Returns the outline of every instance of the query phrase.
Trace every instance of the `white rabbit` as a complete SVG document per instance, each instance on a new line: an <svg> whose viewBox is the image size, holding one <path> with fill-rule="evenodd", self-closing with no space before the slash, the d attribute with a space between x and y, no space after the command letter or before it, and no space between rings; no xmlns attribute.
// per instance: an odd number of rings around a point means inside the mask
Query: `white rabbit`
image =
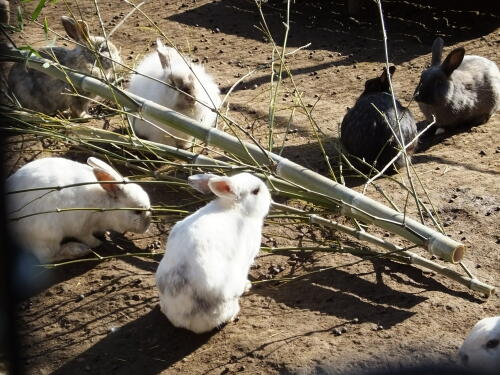
<svg viewBox="0 0 500 375"><path fill-rule="evenodd" d="M166 245L166 252L156 272L156 282L159 289L161 310L174 326L188 329L196 333L206 332L233 320L239 312L239 298L249 287L248 275L249 269L260 248L263 221L268 212L271 202L269 190L261 180L247 173L242 173L229 177L220 177L208 174L196 175L189 178L189 184L201 192L211 191L219 197L173 226Z"/></svg>
<svg viewBox="0 0 500 375"><path fill-rule="evenodd" d="M133 74L129 87L129 92L162 105L181 113L199 122L206 127L215 127L217 116L216 110L221 104L219 88L212 77L207 73L202 65L191 63L187 57L182 57L176 49L164 46L161 41L157 39L157 51L145 57L136 69L137 73ZM189 147L193 138L175 129L167 128L167 132L139 118L128 116L138 136L156 142L183 148Z"/></svg>
<svg viewBox="0 0 500 375"><path fill-rule="evenodd" d="M469 55L465 56L465 48L457 48L450 52L443 63L441 63L443 44L443 39L437 38L434 42L432 48L432 57L431 66L422 73L416 97L421 110L428 121L432 121L432 114L436 119L436 123L439 128L439 132L443 132L443 128L452 127L460 125L477 125L487 122L492 115L500 108L500 72L496 64L492 61L480 56Z"/></svg>
<svg viewBox="0 0 500 375"><path fill-rule="evenodd" d="M493 374L498 374L500 370L500 315L483 319L476 323L465 339L459 350L459 356L463 364L468 367L477 371L491 372Z"/></svg>
<svg viewBox="0 0 500 375"><path fill-rule="evenodd" d="M102 181L128 181L109 165L98 159L90 157L87 165L63 158L44 158L29 162L6 180L7 192L48 187L53 189L36 190L7 194L7 210L13 237L21 246L35 254L41 262L47 262L80 257L90 252L90 248L98 246L101 242L95 235L110 230L121 232L130 231L143 234L148 228L151 221L150 202L148 194L136 183L114 184L107 184ZM58 212L53 211L68 208L99 208L112 209L107 211L77 210ZM75 184L83 184L78 186L56 189L52 188ZM137 210L111 210L115 208L134 208ZM50 211L50 213L36 214Z"/></svg>

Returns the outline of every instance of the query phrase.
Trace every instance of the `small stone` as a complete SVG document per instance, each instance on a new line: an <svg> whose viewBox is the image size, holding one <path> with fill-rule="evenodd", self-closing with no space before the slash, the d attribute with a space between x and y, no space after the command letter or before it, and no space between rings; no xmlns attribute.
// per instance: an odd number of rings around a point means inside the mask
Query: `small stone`
<svg viewBox="0 0 500 375"><path fill-rule="evenodd" d="M486 156L486 151L485 153L482 149L479 153L479 155L484 156Z"/></svg>
<svg viewBox="0 0 500 375"><path fill-rule="evenodd" d="M338 328L334 328L332 331L332 332L335 336L339 336L342 335L342 331Z"/></svg>
<svg viewBox="0 0 500 375"><path fill-rule="evenodd" d="M340 332L342 333L346 333L348 330L346 329L348 328L344 326L340 328Z"/></svg>
<svg viewBox="0 0 500 375"><path fill-rule="evenodd" d="M77 301L80 301L84 299L86 297L84 296L86 295L82 294L77 297Z"/></svg>
<svg viewBox="0 0 500 375"><path fill-rule="evenodd" d="M113 326L111 328L110 326L109 333L116 333L119 329L119 327Z"/></svg>
<svg viewBox="0 0 500 375"><path fill-rule="evenodd" d="M352 323L359 323L359 318L353 318L352 321Z"/></svg>

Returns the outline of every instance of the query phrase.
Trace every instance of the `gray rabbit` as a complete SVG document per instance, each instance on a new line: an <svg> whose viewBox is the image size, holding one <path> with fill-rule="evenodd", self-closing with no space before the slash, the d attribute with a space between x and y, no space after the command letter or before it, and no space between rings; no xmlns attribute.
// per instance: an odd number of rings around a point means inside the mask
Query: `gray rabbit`
<svg viewBox="0 0 500 375"><path fill-rule="evenodd" d="M386 70L385 67L380 77L370 79L365 82L365 89L352 108L346 114L341 125L341 142L345 150L350 154L364 160L368 164L373 165L379 170L390 162L398 153L399 143L396 139L401 139L397 123ZM415 121L410 111L404 107L396 99L396 105L404 143L407 144L416 137L417 131ZM404 158L402 154L395 162L396 166L401 167L405 165ZM407 147L407 155L411 155L414 151L416 142ZM353 160L354 164L362 169L366 169L364 165ZM389 69L391 77L396 69L392 65Z"/></svg>
<svg viewBox="0 0 500 375"><path fill-rule="evenodd" d="M465 56L465 49L461 47L452 50L441 64L442 53L444 42L442 38L437 38L433 41L431 66L422 72L416 98L421 110L428 121L432 121L432 114L436 119L436 124L440 128L439 132L443 132L443 128L448 128L463 125L479 125L485 123L500 107L500 73L496 64L492 61L480 56L470 55Z"/></svg>
<svg viewBox="0 0 500 375"><path fill-rule="evenodd" d="M9 74L8 81L9 86L15 96L22 106L34 110L51 115L70 109L70 117L88 117L87 110L91 98L97 96L87 92L79 92L82 96L76 96L73 88L69 83L51 77L41 72L28 68L22 63L17 63L12 68ZM77 21L62 15L61 21L68 35L79 44L73 49L62 47L46 47L39 51L43 57L57 61L61 64L72 69L101 78L112 79L113 62L121 63L119 51L111 42L102 37L89 35L88 25L82 20Z"/></svg>

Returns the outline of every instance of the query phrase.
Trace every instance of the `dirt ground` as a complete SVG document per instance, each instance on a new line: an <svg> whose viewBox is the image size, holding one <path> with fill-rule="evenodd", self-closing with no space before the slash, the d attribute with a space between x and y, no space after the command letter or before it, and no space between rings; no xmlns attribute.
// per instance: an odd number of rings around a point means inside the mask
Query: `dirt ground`
<svg viewBox="0 0 500 375"><path fill-rule="evenodd" d="M328 366L334 374L378 368L392 368L424 361L454 362L456 351L467 332L478 319L500 313L500 301L497 295L487 299L441 276L414 267L380 259L319 272L282 285L272 280L351 263L360 259L350 254L285 252L260 255L251 271L252 280L261 281L242 299L239 319L216 332L199 336L173 327L159 310L153 274L161 257L121 257L112 260L84 262L61 267L47 275L48 285L36 295L23 302L19 308L22 360L29 374L285 374L311 371L318 366ZM500 287L500 118L497 113L487 124L421 139L413 164L440 216L447 234L467 245L465 264L484 282ZM375 9L366 7L358 20L346 17L342 2L320 2L293 5L288 51L312 43L288 57L293 76L321 131L328 137L327 150L331 150L343 115L362 90L364 81L379 74L384 56L379 21ZM179 48L205 64L225 94L242 75L269 62L273 51L268 39L257 27L261 20L254 2L233 0L150 1L141 8ZM500 63L500 19L479 2L476 9L440 9L423 2L384 1L391 59L397 67L393 84L401 102L409 104L422 69L430 63L430 43L439 34L446 42L445 53L455 46L464 46L469 54L480 55ZM293 134L284 134L294 96L289 77L279 97L277 145L287 136L284 155L307 167L326 175L325 166L315 137L304 115L296 112L292 122ZM249 129L258 140L265 142L271 68L265 67L238 85L230 96L230 114ZM345 247L362 248L360 243L332 231L269 220L264 229L263 246L338 246L338 238ZM133 14L113 37L126 63L131 65L151 50L157 33L140 13ZM144 236L115 237L96 251L103 255L145 252L164 245L170 224L158 223ZM284 4L278 0L262 8L277 44L283 43ZM131 9L121 0L98 0L104 25L111 28ZM32 158L47 155L38 145L27 142L24 148L10 148L9 168L13 171ZM65 2L48 3L42 14L53 28L63 33L57 19L68 11ZM67 2L88 21L94 33L99 32L93 1ZM29 24L16 39L20 44L45 45L42 29ZM188 198L157 187L151 192L154 204L175 204ZM406 196L390 179L380 179L379 184L401 208ZM413 101L409 106L419 121L424 119ZM366 193L382 202L383 198L371 187ZM364 186L358 181L349 185L358 191ZM32 10L36 4L27 2L25 10ZM416 217L413 205L409 212Z"/></svg>

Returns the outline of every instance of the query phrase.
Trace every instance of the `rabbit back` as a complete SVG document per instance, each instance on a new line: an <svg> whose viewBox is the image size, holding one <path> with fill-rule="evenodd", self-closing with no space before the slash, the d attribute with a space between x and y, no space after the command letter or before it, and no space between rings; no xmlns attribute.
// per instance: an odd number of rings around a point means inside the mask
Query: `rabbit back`
<svg viewBox="0 0 500 375"><path fill-rule="evenodd" d="M66 238L77 238L91 229L82 227L82 223L91 223L89 217L93 214L89 211L52 212L58 208L84 207L82 196L92 195L97 198L104 193L98 184L94 184L52 191L48 190L37 190L7 195L7 212L10 219L43 212L52 211L51 213L30 216L22 219L10 222L10 228L15 238L22 246L35 252L39 259L46 260L54 259L61 243ZM21 168L6 180L7 192L37 188L63 186L83 182L91 182L96 181L91 168L83 164L62 158L47 158L34 161ZM93 202L88 202L88 207L97 207Z"/></svg>
<svg viewBox="0 0 500 375"><path fill-rule="evenodd" d="M22 63L15 63L11 69L8 78L8 84L13 93L22 106L42 113L50 114L54 114L59 111L63 111L69 107L71 103L71 96L62 93L70 94L72 91L67 83L47 75L34 69L28 68ZM60 47L55 47L50 49L40 51L41 56L53 60L50 53L53 53L58 61L65 61L68 53L67 49Z"/></svg>
<svg viewBox="0 0 500 375"><path fill-rule="evenodd" d="M458 68L453 71L448 80L442 80L440 67L432 67L422 74L421 91L425 93L423 101L418 101L419 106L428 121L431 121L434 114L438 127L452 127L466 124L471 125L478 125L487 121L500 107L500 73L496 64L492 61L480 56L466 55ZM441 83L435 83L439 78Z"/></svg>
<svg viewBox="0 0 500 375"><path fill-rule="evenodd" d="M391 95L387 93L375 93L373 94L363 95L359 98L354 107L350 109L344 118L341 125L341 143L348 153L366 161L367 163L373 164L377 158L376 167L383 167L397 154L399 145L387 123L375 107L386 116L397 137L401 139L398 128ZM410 111L396 101L403 139L405 144L414 139L417 133L415 121ZM396 161L396 165L400 167L404 165L404 158L402 154ZM415 147L413 145L407 148L407 154L411 155Z"/></svg>
<svg viewBox="0 0 500 375"><path fill-rule="evenodd" d="M160 304L163 312L175 326L186 328L198 333L209 331L234 318L239 310L238 300L245 290L249 268L260 247L261 222L250 223L238 214L219 209L215 201L175 225L168 238L166 252L156 273L157 284L160 292ZM219 231L224 228L224 235Z"/></svg>
<svg viewBox="0 0 500 375"><path fill-rule="evenodd" d="M15 63L11 68L8 78L8 86L22 106L39 112L51 115L70 109L73 117L79 117L84 116L90 98L94 98L98 95L83 91L77 91L82 96L75 96L75 88L65 81L54 78L42 72L26 67L24 63ZM100 57L98 62L93 51L86 47L77 46L73 49L62 47L47 47L39 50L42 57L52 60L72 69L101 78L111 79L112 73L112 61L105 57ZM119 63L121 59L118 50L111 42L107 42L101 37L89 37L92 43L97 51Z"/></svg>

